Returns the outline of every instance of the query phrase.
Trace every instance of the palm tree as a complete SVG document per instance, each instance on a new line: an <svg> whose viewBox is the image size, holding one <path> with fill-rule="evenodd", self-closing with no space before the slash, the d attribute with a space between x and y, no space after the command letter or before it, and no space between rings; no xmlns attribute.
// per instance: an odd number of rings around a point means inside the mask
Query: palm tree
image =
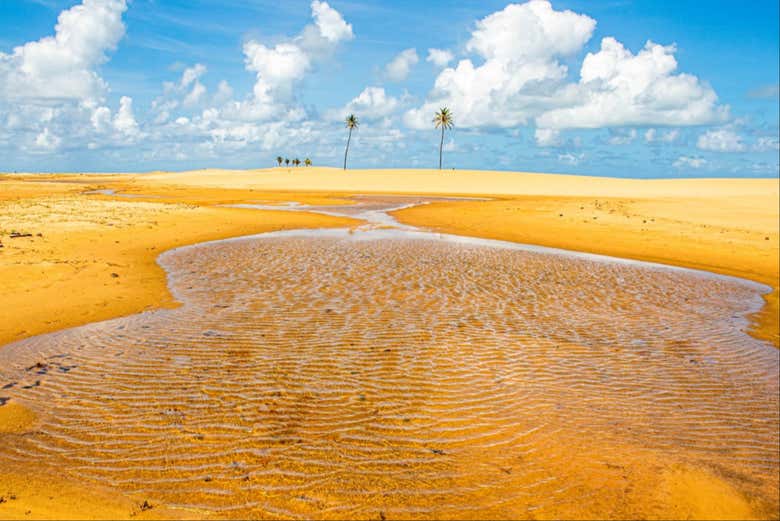
<svg viewBox="0 0 780 521"><path fill-rule="evenodd" d="M285 165L289 166L290 162L290 159L288 158L286 158L284 159Z"/></svg>
<svg viewBox="0 0 780 521"><path fill-rule="evenodd" d="M348 140L345 151L344 162L344 170L346 170L347 158L352 131L359 126L358 119L354 114L350 114L345 120L346 126L349 130Z"/></svg>
<svg viewBox="0 0 780 521"><path fill-rule="evenodd" d="M308 158L307 157L304 161L305 166L307 166L308 167L312 165L312 161Z"/></svg>
<svg viewBox="0 0 780 521"><path fill-rule="evenodd" d="M277 156L276 159L277 162L279 167L281 167L283 160L284 159L280 156Z"/></svg>
<svg viewBox="0 0 780 521"><path fill-rule="evenodd" d="M298 158L295 158L293 161L294 166L299 166L301 162Z"/></svg>
<svg viewBox="0 0 780 521"><path fill-rule="evenodd" d="M436 128L441 128L440 154L439 155L439 169L442 170L442 154L444 133L445 129L450 129L454 126L453 116L447 107L442 107L435 115L433 121Z"/></svg>

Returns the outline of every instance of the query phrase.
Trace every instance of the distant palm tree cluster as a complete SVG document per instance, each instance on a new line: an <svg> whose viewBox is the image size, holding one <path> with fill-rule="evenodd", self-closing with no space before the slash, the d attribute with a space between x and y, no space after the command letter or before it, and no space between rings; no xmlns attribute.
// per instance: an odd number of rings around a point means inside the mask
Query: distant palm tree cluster
<svg viewBox="0 0 780 521"><path fill-rule="evenodd" d="M434 126L441 129L441 135L439 151L439 169L442 170L443 150L443 143L445 130L449 130L453 128L454 124L454 118L452 113L447 107L443 107L435 113L433 120ZM347 167L348 152L350 147L352 132L359 127L359 122L357 116L350 114L345 118L346 127L348 130L348 137L345 150L343 167L345 171ZM279 167L283 165L288 166L292 163L293 166L298 167L303 163L307 167L312 165L312 162L308 157L302 162L297 158L291 159L277 156L276 161Z"/></svg>
<svg viewBox="0 0 780 521"><path fill-rule="evenodd" d="M447 107L443 107L434 114L433 121L435 128L441 128L441 137L439 151L439 169L442 170L442 159L444 132L453 128L454 124L454 118L452 113ZM358 128L359 124L358 119L354 114L350 114L345 119L346 126L349 130L348 135L344 158L344 168L346 171L348 153L351 140L352 131ZM279 161L281 158L277 158Z"/></svg>
<svg viewBox="0 0 780 521"><path fill-rule="evenodd" d="M277 156L276 159L277 165L281 167L283 165L288 166L291 164L296 167L301 166L299 165L303 164L308 167L312 165L311 159L307 158L302 161L297 158L292 159L286 158L282 158L281 156Z"/></svg>

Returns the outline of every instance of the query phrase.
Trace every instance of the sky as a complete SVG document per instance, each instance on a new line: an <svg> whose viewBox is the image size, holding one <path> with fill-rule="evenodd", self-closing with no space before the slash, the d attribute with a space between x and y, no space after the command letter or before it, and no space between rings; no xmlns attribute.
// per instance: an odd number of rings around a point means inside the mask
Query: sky
<svg viewBox="0 0 780 521"><path fill-rule="evenodd" d="M277 156L312 160L315 165L341 166L347 134L343 118L354 112L360 123L350 146L349 166L371 168L437 168L440 135L431 122L436 109L447 106L454 115L455 127L444 135L444 168L554 172L621 177L776 177L780 174L779 9L777 0L758 0L747 5L731 1L573 0L512 3L492 1L260 0L2 0L0 8L0 171L120 171L183 170L207 167L254 168L271 166Z"/></svg>

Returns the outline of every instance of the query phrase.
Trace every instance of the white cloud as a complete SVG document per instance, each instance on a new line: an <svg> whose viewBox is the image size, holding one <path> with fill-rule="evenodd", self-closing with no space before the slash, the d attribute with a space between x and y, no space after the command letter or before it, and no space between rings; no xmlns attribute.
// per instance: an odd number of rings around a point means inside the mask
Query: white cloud
<svg viewBox="0 0 780 521"><path fill-rule="evenodd" d="M449 106L457 116L460 126L511 128L534 121L538 128L594 128L655 125L678 126L707 124L723 120L728 116L728 107L718 105L715 92L693 75L677 72L676 47L648 43L635 55L613 37L603 38L598 52L588 53L580 67L578 83L567 83L568 69L560 60L580 51L592 35L596 22L590 17L570 11L556 11L547 0L532 0L523 4L512 4L478 21L465 47L466 51L476 55L478 59L466 58L440 72L424 104L407 112L403 121L413 128L428 128L431 116L439 106Z"/></svg>
<svg viewBox="0 0 780 521"><path fill-rule="evenodd" d="M114 126L116 130L127 136L134 137L140 132L133 112L132 104L133 102L131 97L123 96L120 100L120 106L114 118Z"/></svg>
<svg viewBox="0 0 780 521"><path fill-rule="evenodd" d="M6 120L9 130L14 131L14 141L19 149L42 152L85 145L91 150L107 145L122 145L130 135L137 135L139 131L132 113L130 98L120 101L119 112L113 117L105 99L108 92L108 85L97 72L98 67L107 60L107 53L115 49L125 31L122 17L127 8L126 0L83 0L82 2L60 13L53 34L15 47L10 54L0 53L0 120Z"/></svg>
<svg viewBox="0 0 780 521"><path fill-rule="evenodd" d="M679 169L688 168L698 169L703 167L708 163L705 159L697 157L681 156L673 163L674 167Z"/></svg>
<svg viewBox="0 0 780 521"><path fill-rule="evenodd" d="M636 139L637 135L637 131L635 129L623 130L619 129L610 131L610 136L607 141L611 145L615 146L626 145L632 143Z"/></svg>
<svg viewBox="0 0 780 521"><path fill-rule="evenodd" d="M697 143L698 149L724 152L740 152L745 150L745 146L740 136L733 131L727 128L725 129L711 130L699 136Z"/></svg>
<svg viewBox="0 0 780 521"><path fill-rule="evenodd" d="M257 76L257 81L254 87L254 94L257 99L262 100L275 96L289 97L294 83L302 79L311 65L310 57L301 47L293 43L281 43L271 48L250 39L244 46L245 62L247 70L255 72Z"/></svg>
<svg viewBox="0 0 780 521"><path fill-rule="evenodd" d="M579 51L592 34L596 22L589 17L569 11L555 11L547 0L533 0L524 4L513 4L478 21L466 46L467 51L475 54L483 61L479 65L469 59L461 59L454 68L448 66L438 75L425 103L421 107L408 111L405 116L406 125L417 128L427 128L434 113L440 106L449 106L458 118L459 125L466 127L512 127L525 123L543 107L551 102L549 94L550 84L556 84L565 78L568 70L557 59Z"/></svg>
<svg viewBox="0 0 780 521"><path fill-rule="evenodd" d="M558 154L558 160L564 163L571 165L576 165L580 163L585 157L585 153L576 154L570 153Z"/></svg>
<svg viewBox="0 0 780 521"><path fill-rule="evenodd" d="M392 59L385 67L385 74L388 79L396 82L405 80L408 76L412 67L418 63L419 58L414 48L410 48L401 52Z"/></svg>
<svg viewBox="0 0 780 521"><path fill-rule="evenodd" d="M643 49L635 55L612 37L602 39L600 52L588 53L582 64L579 83L566 86L557 93L560 98L571 100L571 106L555 108L545 112L537 118L537 125L553 128L592 128L633 125L694 125L710 123L725 119L729 108L717 106L717 97L714 91L690 74L673 74L678 65L674 57L675 47L658 45L648 41Z"/></svg>
<svg viewBox="0 0 780 521"><path fill-rule="evenodd" d="M647 143L659 142L664 143L670 143L674 142L678 139L680 135L680 131L677 129L671 129L659 134L657 130L652 127L645 132L644 137Z"/></svg>
<svg viewBox="0 0 780 521"><path fill-rule="evenodd" d="M435 48L429 48L427 57L425 61L432 63L438 67L446 67L454 58L453 53L448 50L437 49Z"/></svg>
<svg viewBox="0 0 780 521"><path fill-rule="evenodd" d="M376 120L384 118L396 111L400 103L398 99L388 95L382 87L368 86L362 92L343 107L339 109L335 109L327 111L326 118L331 120L338 121L342 120L349 114L353 114L357 115L359 119L372 120Z"/></svg>
<svg viewBox="0 0 780 521"><path fill-rule="evenodd" d="M243 47L246 69L256 73L256 82L253 89L253 98L243 103L234 103L232 109L227 110L234 115L244 114L237 119L267 119L290 113L289 103L292 99L294 86L300 82L313 66L315 61L331 52L340 43L353 38L352 26L344 21L340 13L324 2L314 0L311 4L311 10L315 23L304 28L301 34L290 41L279 43L271 47L253 40L247 41Z"/></svg>
<svg viewBox="0 0 780 521"><path fill-rule="evenodd" d="M754 151L758 151L760 152L765 151L780 150L780 140L776 137L759 137L753 148Z"/></svg>
<svg viewBox="0 0 780 521"><path fill-rule="evenodd" d="M96 67L105 61L107 52L115 49L125 30L122 16L127 7L125 0L85 0L81 3L60 13L54 34L16 47L11 54L0 53L0 95L6 99L69 99L73 100L98 99L104 95L107 87L104 81L96 72Z"/></svg>
<svg viewBox="0 0 780 521"><path fill-rule="evenodd" d="M95 109L92 113L90 120L92 122L93 126L97 132L104 132L110 128L111 124L111 112L109 108L104 106L100 106Z"/></svg>
<svg viewBox="0 0 780 521"><path fill-rule="evenodd" d="M36 147L49 151L56 150L59 146L62 140L57 136L51 133L48 127L46 127L36 136L35 143Z"/></svg>
<svg viewBox="0 0 780 521"><path fill-rule="evenodd" d="M218 85L216 94L214 96L214 103L217 105L222 105L228 101L232 98L234 93L232 88L226 80L221 80Z"/></svg>
<svg viewBox="0 0 780 521"><path fill-rule="evenodd" d="M204 97L206 93L206 87L199 82L196 82L191 91L184 97L183 104L186 106L190 106L197 105Z"/></svg>
<svg viewBox="0 0 780 521"><path fill-rule="evenodd" d="M535 140L538 146L545 147L553 147L561 145L560 135L560 131L553 129L537 128L534 134Z"/></svg>
<svg viewBox="0 0 780 521"><path fill-rule="evenodd" d="M207 72L207 69L205 65L198 63L191 67L186 68L183 72L180 82L181 87L185 89L195 82L198 81L201 76Z"/></svg>
<svg viewBox="0 0 780 521"><path fill-rule="evenodd" d="M352 39L354 37L351 25L346 22L338 11L330 7L328 3L315 0L311 3L312 14L317 27L322 36L333 44Z"/></svg>

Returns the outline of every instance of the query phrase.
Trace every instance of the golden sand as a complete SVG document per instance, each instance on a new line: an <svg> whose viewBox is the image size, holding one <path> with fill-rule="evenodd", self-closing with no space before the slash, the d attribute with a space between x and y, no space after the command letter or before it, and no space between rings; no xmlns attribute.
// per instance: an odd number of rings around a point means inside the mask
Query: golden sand
<svg viewBox="0 0 780 521"><path fill-rule="evenodd" d="M254 200L273 201L274 195L259 198L251 192L238 196L225 190L209 192L190 190L185 194L158 190L157 197L143 199L115 197L83 193L105 186L123 188L123 179L71 178L77 182L42 182L34 178L0 179L0 280L4 289L4 312L0 317L0 345L25 337L156 308L176 306L168 291L164 272L155 261L159 254L171 248L216 239L290 228L351 225L349 220L326 216L257 211L217 207L213 205ZM329 198L319 195L311 203L330 202ZM28 236L12 238L12 231Z"/></svg>
<svg viewBox="0 0 780 521"><path fill-rule="evenodd" d="M407 209L395 214L403 222L450 233L506 240L685 266L738 276L764 283L775 289L766 298L767 305L755 318L751 333L780 347L778 292L780 285L780 179L687 179L643 180L512 172L412 170L344 170L329 168L274 168L264 170L242 171L213 169L179 173L155 173L138 180L150 186L172 184L191 187L226 188L266 191L320 190L332 193L386 193L452 195L479 197L498 197L497 201L462 203L451 202Z"/></svg>
<svg viewBox="0 0 780 521"><path fill-rule="evenodd" d="M767 517L777 503L777 353L735 328L747 308L759 301L756 285L699 274L512 249L411 238L397 232L355 230L333 238L328 234L232 241L168 252L160 258L182 307L92 325L7 346L4 353L12 366L0 371L0 380L42 413L34 435L9 440L0 453L0 462L30 458L82 481L110 484L128 495L146 494L150 501L237 518L373 518L381 511L389 518L667 517L714 512L733 517Z"/></svg>
<svg viewBox="0 0 780 521"><path fill-rule="evenodd" d="M453 234L484 237L688 267L741 277L771 286L775 290L765 296L766 306L754 316L751 334L780 346L778 330L778 290L780 276L778 242L778 199L769 180L765 194L742 195L735 189L729 189L719 196L689 197L674 196L633 198L593 197L551 197L543 196L454 203L442 202L402 210L395 213L399 221Z"/></svg>
<svg viewBox="0 0 780 521"><path fill-rule="evenodd" d="M355 193L414 193L500 197L495 201L439 202L396 212L400 221L453 233L523 242L701 268L767 283L776 289L758 319L755 335L777 342L778 232L778 180L640 181L530 174L418 171L347 171L314 168L259 171L208 171L127 176L61 176L0 178L0 276L11 313L0 317L0 343L153 308L177 305L168 291L164 272L155 261L160 252L181 245L278 229L352 225L353 221L329 216L223 208L215 205L254 202L270 204L294 201L320 205L342 203ZM602 487L602 501L573 510L565 505L523 513L522 517L590 517L638 514L653 518L744 518L768 516L765 503L755 504L748 480L737 480L743 487L734 487L733 472L682 463L671 465L654 453L643 454L631 446L643 469L656 469L658 473L629 470L633 491L621 486L620 469L605 465L601 475L588 466L560 468ZM89 518L176 517L178 511L140 510L141 498L32 475L27 466L0 470L0 491L15 491L16 500L0 504L0 518L30 517ZM36 425L36 416L13 400L0 407L0 412L19 420L10 436L22 436ZM519 516L528 503L519 500L513 509L484 510L497 517ZM136 197L82 193L105 188ZM582 454L604 452L602 444L582 448ZM10 231L32 233L32 237L9 238ZM663 505L662 510L647 509L650 504Z"/></svg>

